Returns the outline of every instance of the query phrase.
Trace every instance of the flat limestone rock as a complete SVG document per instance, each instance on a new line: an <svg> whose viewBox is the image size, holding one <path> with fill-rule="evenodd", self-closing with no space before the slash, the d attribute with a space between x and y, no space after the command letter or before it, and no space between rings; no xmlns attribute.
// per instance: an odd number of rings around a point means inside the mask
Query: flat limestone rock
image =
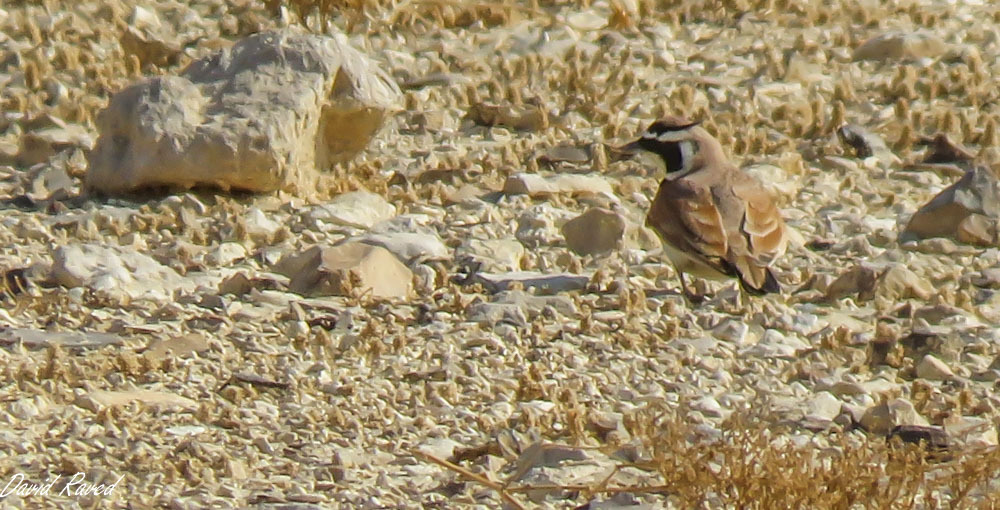
<svg viewBox="0 0 1000 510"><path fill-rule="evenodd" d="M371 292L373 296L384 298L406 298L411 294L413 273L385 248L358 242L349 242L334 247L314 246L300 253L290 254L278 262L275 271L290 277L289 290L305 296L348 295L353 288Z"/></svg>
<svg viewBox="0 0 1000 510"><path fill-rule="evenodd" d="M142 354L145 358L154 361L160 361L170 356L177 358L182 358L188 356L189 354L202 352L210 348L208 339L203 335L199 333L192 333L185 335L164 339L159 339L152 342L149 346Z"/></svg>
<svg viewBox="0 0 1000 510"><path fill-rule="evenodd" d="M366 191L354 191L339 195L328 203L317 206L308 214L313 221L320 220L350 227L367 229L396 215L396 207L388 202L380 195Z"/></svg>
<svg viewBox="0 0 1000 510"><path fill-rule="evenodd" d="M107 194L119 194L142 188L166 186L184 188L199 186L266 192L282 189L293 191L308 189L318 171L351 159L364 148L392 111L396 110L400 93L396 84L366 57L348 44L345 35L321 36L288 29L254 34L228 48L190 64L179 76L162 76L136 83L117 93L97 120L100 136L88 158L87 187Z"/></svg>
<svg viewBox="0 0 1000 510"><path fill-rule="evenodd" d="M139 401L148 406L160 409L196 410L200 404L191 399L170 393L149 390L116 391L96 390L79 396L75 403L80 407L96 412L107 407L113 407L126 405L134 401Z"/></svg>
<svg viewBox="0 0 1000 510"><path fill-rule="evenodd" d="M534 289L540 293L550 294L585 289L590 280L590 276L566 273L555 273L551 274L529 271L520 271L500 274L480 273L475 274L474 280L482 284L487 288L497 292L508 290L515 283L520 283L524 289Z"/></svg>
<svg viewBox="0 0 1000 510"><path fill-rule="evenodd" d="M174 290L189 287L190 283L183 278L172 268L162 265L154 259L129 247L115 246L104 246L88 243L56 247L53 253L53 262L50 277L54 282L69 288L84 287L111 295L119 296L123 294L131 298L151 298L161 300L171 297Z"/></svg>
<svg viewBox="0 0 1000 510"><path fill-rule="evenodd" d="M38 347L59 346L63 348L88 348L123 343L124 338L118 335L96 332L64 331L53 331L18 328L12 328L0 331L0 344L13 344L19 342L28 347Z"/></svg>
<svg viewBox="0 0 1000 510"><path fill-rule="evenodd" d="M608 180L598 175L564 174L549 176L543 176L536 174L520 173L508 177L502 191L507 194L525 194L534 197L556 194L568 194L572 195L581 194L603 195L617 201L614 191Z"/></svg>
<svg viewBox="0 0 1000 510"><path fill-rule="evenodd" d="M389 233L370 233L355 239L366 244L383 247L391 252L399 258L402 263L409 264L430 260L441 260L449 258L450 251L437 234L410 232L391 232Z"/></svg>
<svg viewBox="0 0 1000 510"><path fill-rule="evenodd" d="M855 49L853 56L853 60L877 60L882 61L886 60L899 61L914 60L922 58L932 58L943 54L948 50L948 46L939 36L926 32L917 31L909 33L905 32L889 32L868 40Z"/></svg>

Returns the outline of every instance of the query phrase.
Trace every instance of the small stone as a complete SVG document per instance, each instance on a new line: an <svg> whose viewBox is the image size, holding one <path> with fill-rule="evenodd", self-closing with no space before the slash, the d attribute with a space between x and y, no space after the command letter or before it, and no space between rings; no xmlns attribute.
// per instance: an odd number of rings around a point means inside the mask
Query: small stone
<svg viewBox="0 0 1000 510"><path fill-rule="evenodd" d="M572 316L578 314L578 309L573 300L565 296L538 296L519 290L499 292L496 296L496 303L513 304L523 309L529 317L534 317L541 313L547 308L551 308L552 310L565 316Z"/></svg>
<svg viewBox="0 0 1000 510"><path fill-rule="evenodd" d="M932 137L921 137L917 143L921 145L926 145L929 147L922 162L932 164L966 162L972 161L976 156L970 150L960 144L955 142L945 133L939 133Z"/></svg>
<svg viewBox="0 0 1000 510"><path fill-rule="evenodd" d="M509 103L496 104L488 103L478 103L471 106L466 116L478 125L487 126L501 126L522 131L539 131L545 129L549 126L549 118L548 113L543 107L534 105L513 105Z"/></svg>
<svg viewBox="0 0 1000 510"><path fill-rule="evenodd" d="M180 55L183 48L175 33L169 29L170 25L159 23L157 24L147 24L141 27L128 26L122 31L119 42L126 55L134 55L143 66L150 66L165 67L175 64Z"/></svg>
<svg viewBox="0 0 1000 510"><path fill-rule="evenodd" d="M712 329L712 335L720 340L738 345L744 345L749 331L749 326L741 320L725 320Z"/></svg>
<svg viewBox="0 0 1000 510"><path fill-rule="evenodd" d="M204 335L196 333L153 341L149 346L142 354L146 358L153 361L158 362L164 359L169 355L175 358L183 358L190 354L203 352L211 347L208 340Z"/></svg>
<svg viewBox="0 0 1000 510"><path fill-rule="evenodd" d="M378 223L389 219L396 215L396 207L389 203L380 195L366 191L356 191L339 195L328 203L314 208L308 215L313 220L321 220L356 228L367 229Z"/></svg>
<svg viewBox="0 0 1000 510"><path fill-rule="evenodd" d="M587 149L569 145L560 145L558 146L546 148L539 157L540 161L548 163L558 163L563 162L577 164L583 164L588 162L590 158Z"/></svg>
<svg viewBox="0 0 1000 510"><path fill-rule="evenodd" d="M451 251L446 247L437 234L400 232L380 234L367 234L353 240L363 243L383 247L391 252L404 263L409 265L430 260L441 260L448 259Z"/></svg>
<svg viewBox="0 0 1000 510"><path fill-rule="evenodd" d="M513 325L520 328L525 328L530 325L523 309L515 304L503 303L477 303L469 306L466 310L466 315L470 321L491 325L505 323Z"/></svg>
<svg viewBox="0 0 1000 510"><path fill-rule="evenodd" d="M988 268L971 275L970 280L972 284L978 287L992 289L1000 289L1000 268Z"/></svg>
<svg viewBox="0 0 1000 510"><path fill-rule="evenodd" d="M956 239L960 242L976 246L981 246L985 247L995 245L997 240L997 221L976 213L972 213L959 223Z"/></svg>
<svg viewBox="0 0 1000 510"><path fill-rule="evenodd" d="M866 394L865 388L861 385L857 383L848 381L838 381L828 388L831 395L838 396L853 396Z"/></svg>
<svg viewBox="0 0 1000 510"><path fill-rule="evenodd" d="M93 348L124 343L124 338L118 335L106 333L75 331L52 331L18 328L9 328L0 331L0 344L13 344L19 342L23 345L34 348L56 346L64 348Z"/></svg>
<svg viewBox="0 0 1000 510"><path fill-rule="evenodd" d="M590 280L590 276L565 273L543 273L527 271L500 274L478 273L474 274L474 281L481 283L487 288L495 292L508 290L513 283L520 283L526 289L534 289L541 293L557 293L585 289Z"/></svg>
<svg viewBox="0 0 1000 510"><path fill-rule="evenodd" d="M248 255L246 248L242 244L235 242L223 242L209 253L206 258L207 262L217 267L227 267L238 261L245 259Z"/></svg>
<svg viewBox="0 0 1000 510"><path fill-rule="evenodd" d="M928 300L934 291L932 285L925 279L919 276L903 264L893 264L879 276L876 294L891 300L896 300L912 298Z"/></svg>
<svg viewBox="0 0 1000 510"><path fill-rule="evenodd" d="M928 448L938 449L949 447L948 434L943 430L937 427L933 427L913 425L900 425L893 428L889 435L889 439L897 438L905 443L919 444L923 443Z"/></svg>
<svg viewBox="0 0 1000 510"><path fill-rule="evenodd" d="M625 230L625 222L620 214L604 208L592 208L581 215L565 223L561 230L571 250L580 255L594 255L609 252L620 246Z"/></svg>
<svg viewBox="0 0 1000 510"><path fill-rule="evenodd" d="M167 427L163 430L172 435L181 436L194 436L199 435L207 431L207 427L187 425L189 426L181 426Z"/></svg>
<svg viewBox="0 0 1000 510"><path fill-rule="evenodd" d="M40 163L47 162L53 155L64 150L77 147L89 150L94 146L94 141L88 129L76 124L69 124L59 121L58 125L51 127L35 130L24 134L20 139L19 149L16 157L17 163L21 166L27 167Z"/></svg>
<svg viewBox="0 0 1000 510"><path fill-rule="evenodd" d="M827 299L836 300L853 295L857 295L859 300L870 300L874 295L877 274L874 268L865 264L858 264L843 273L827 287L826 294Z"/></svg>
<svg viewBox="0 0 1000 510"><path fill-rule="evenodd" d="M728 413L713 396L707 396L695 401L692 405L692 409L699 411L707 416L714 417L722 417L728 414Z"/></svg>
<svg viewBox="0 0 1000 510"><path fill-rule="evenodd" d="M47 200L62 200L68 198L75 186L75 182L69 176L64 169L57 167L48 167L41 171L32 182L32 188L30 192L26 194L28 198L36 202L41 202Z"/></svg>
<svg viewBox="0 0 1000 510"><path fill-rule="evenodd" d="M498 272L517 271L521 269L521 261L525 254L525 248L519 241L512 239L468 239L457 250L456 257L460 259L468 259L481 265L481 270L488 272Z"/></svg>
<svg viewBox="0 0 1000 510"><path fill-rule="evenodd" d="M414 113L411 119L412 124L419 129L434 132L455 132L459 127L459 121L449 110L443 109L439 110L427 111Z"/></svg>
<svg viewBox="0 0 1000 510"><path fill-rule="evenodd" d="M875 405L867 409L859 421L860 425L871 434L887 435L896 425L913 425L928 426L926 419L919 415L910 401L902 398L898 398Z"/></svg>
<svg viewBox="0 0 1000 510"><path fill-rule="evenodd" d="M195 410L199 407L197 402L188 398L165 392L147 390L115 391L96 390L81 395L76 399L75 404L80 407L90 410L95 413L106 407L114 407L126 405L134 401L139 401L146 405L162 410L177 409L190 411Z"/></svg>
<svg viewBox="0 0 1000 510"><path fill-rule="evenodd" d="M984 245L996 245L997 223L1000 218L1000 183L992 171L984 167L975 167L952 185L942 191L915 213L911 218L900 237L900 242L935 237L961 238L968 242ZM969 219L973 214L983 217Z"/></svg>
<svg viewBox="0 0 1000 510"><path fill-rule="evenodd" d="M943 361L929 354L924 356L917 366L916 371L917 377L925 379L943 381L953 379L955 376L952 370Z"/></svg>
<svg viewBox="0 0 1000 510"><path fill-rule="evenodd" d="M942 39L935 35L927 32L919 31L910 33L902 32L889 32L868 40L855 49L853 56L853 60L884 60L903 61L937 57L944 54L948 50L948 46Z"/></svg>
<svg viewBox="0 0 1000 510"><path fill-rule="evenodd" d="M219 295L228 295L243 296L249 293L254 288L254 284L246 274L242 271L236 273L222 281L219 285Z"/></svg>
<svg viewBox="0 0 1000 510"><path fill-rule="evenodd" d="M992 419L968 416L962 416L950 421L946 421L945 428L949 435L956 438L967 446L980 447L996 447L998 444L998 435L996 425Z"/></svg>
<svg viewBox="0 0 1000 510"><path fill-rule="evenodd" d="M508 177L504 185L503 192L507 194L526 194L533 197L537 197L555 194L590 194L603 195L618 201L610 184L605 178L595 175L573 174L562 174L545 177L535 174L520 173Z"/></svg>
<svg viewBox="0 0 1000 510"><path fill-rule="evenodd" d="M413 273L385 248L361 243L351 242L332 247L315 246L301 253L287 255L275 266L275 271L290 278L289 290L306 296L347 295L354 291L366 292L370 290L373 296L384 298L405 298L411 293Z"/></svg>
<svg viewBox="0 0 1000 510"><path fill-rule="evenodd" d="M829 392L823 391L818 393L807 403L806 410L806 417L820 420L831 421L841 413L842 406L842 402Z"/></svg>
<svg viewBox="0 0 1000 510"><path fill-rule="evenodd" d="M463 445L449 438L432 438L417 447L418 450L432 455L440 459L448 460L452 457L456 449Z"/></svg>
<svg viewBox="0 0 1000 510"><path fill-rule="evenodd" d="M876 133L856 124L845 124L837 129L836 133L840 142L851 148L859 159L874 157L884 165L888 166L900 162L899 158L891 151L882 137ZM835 162L836 158L829 158ZM856 163L852 166L857 168Z"/></svg>
<svg viewBox="0 0 1000 510"><path fill-rule="evenodd" d="M271 242L282 225L278 222L267 217L267 215L257 207L253 207L248 210L245 220L246 231L250 238L256 241L266 243Z"/></svg>

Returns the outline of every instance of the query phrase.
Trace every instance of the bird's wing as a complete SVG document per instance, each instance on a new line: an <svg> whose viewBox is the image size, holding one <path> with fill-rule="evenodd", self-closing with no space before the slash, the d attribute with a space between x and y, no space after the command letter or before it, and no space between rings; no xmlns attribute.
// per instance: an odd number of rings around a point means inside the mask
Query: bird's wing
<svg viewBox="0 0 1000 510"><path fill-rule="evenodd" d="M730 207L724 208L731 229L729 249L724 261L735 268L745 288L753 292L780 292L780 286L769 269L770 264L785 251L787 243L785 225L773 198L757 181L748 176L741 175L734 178L731 198L738 202Z"/></svg>
<svg viewBox="0 0 1000 510"><path fill-rule="evenodd" d="M718 209L708 188L693 185L684 179L672 180L663 179L646 218L646 225L655 230L662 239L669 244L725 274L733 274L732 268L727 265L724 260L729 250L727 234Z"/></svg>
<svg viewBox="0 0 1000 510"><path fill-rule="evenodd" d="M769 192L754 179L744 174L733 186L733 192L736 197L744 202L745 206L741 228L748 241L748 254L760 264L766 266L782 255L786 248L788 240L784 221L774 199Z"/></svg>

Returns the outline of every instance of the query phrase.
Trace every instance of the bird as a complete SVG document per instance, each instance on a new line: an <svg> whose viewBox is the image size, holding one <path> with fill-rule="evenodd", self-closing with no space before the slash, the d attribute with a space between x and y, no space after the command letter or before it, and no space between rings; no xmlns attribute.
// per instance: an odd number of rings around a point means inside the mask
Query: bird
<svg viewBox="0 0 1000 510"><path fill-rule="evenodd" d="M666 116L650 124L640 138L619 149L630 154L648 154L666 173L649 208L645 224L657 233L664 251L676 270L684 296L693 304L701 303L705 297L689 290L684 275L688 273L699 278L725 281L736 277L742 290L753 295L781 292L781 287L769 266L785 252L788 242L787 229L773 195L756 179L730 162L720 142L698 123L679 116Z"/></svg>

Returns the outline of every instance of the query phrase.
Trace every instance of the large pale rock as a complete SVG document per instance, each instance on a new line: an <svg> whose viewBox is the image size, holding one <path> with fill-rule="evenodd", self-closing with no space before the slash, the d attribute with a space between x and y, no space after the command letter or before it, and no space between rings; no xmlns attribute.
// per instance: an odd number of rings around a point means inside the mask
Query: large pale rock
<svg viewBox="0 0 1000 510"><path fill-rule="evenodd" d="M618 247L624 236L626 226L624 218L616 212L602 208L592 208L564 224L561 230L570 249L581 255L590 255L599 254L611 251Z"/></svg>
<svg viewBox="0 0 1000 510"><path fill-rule="evenodd" d="M91 189L107 193L119 193L150 186L211 186L264 192L279 189L301 190L314 181L317 170L352 158L365 147L390 112L395 110L400 93L396 84L361 53L349 46L342 33L332 37L301 34L290 29L253 35L220 52L192 63L178 76L161 76L137 83L117 93L98 119L99 139L90 155L86 183Z"/></svg>
<svg viewBox="0 0 1000 510"><path fill-rule="evenodd" d="M910 220L900 238L901 241L938 237L947 237L971 244L984 245L995 245L997 241L997 226L1000 219L1000 184L992 171L984 167L975 167L964 175L960 180L942 191L916 212Z"/></svg>
<svg viewBox="0 0 1000 510"><path fill-rule="evenodd" d="M303 252L289 255L278 262L275 271L290 278L289 290L306 296L339 295L348 295L352 288L371 292L373 296L385 298L407 298L412 290L413 273L385 248L358 242L350 242L332 247L314 246Z"/></svg>
<svg viewBox="0 0 1000 510"><path fill-rule="evenodd" d="M131 298L138 298L142 297L162 300L170 298L175 290L192 286L172 268L160 264L156 260L129 247L111 246L102 246L94 244L74 244L56 248L53 253L53 263L50 277L56 283L70 288L85 287L114 296L126 295Z"/></svg>
<svg viewBox="0 0 1000 510"><path fill-rule="evenodd" d="M939 36L926 32L889 32L868 40L855 49L853 56L853 60L890 60L897 61L914 60L922 58L932 58L943 54L948 50L948 46Z"/></svg>

